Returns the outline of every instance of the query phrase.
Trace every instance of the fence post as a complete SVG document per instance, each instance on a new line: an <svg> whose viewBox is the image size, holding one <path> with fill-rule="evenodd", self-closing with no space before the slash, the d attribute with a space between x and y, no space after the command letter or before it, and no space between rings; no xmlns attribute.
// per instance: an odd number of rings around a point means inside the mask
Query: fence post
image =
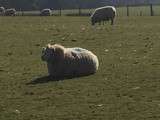
<svg viewBox="0 0 160 120"><path fill-rule="evenodd" d="M129 16L129 5L127 5L127 16Z"/></svg>
<svg viewBox="0 0 160 120"><path fill-rule="evenodd" d="M140 11L140 16L142 16L142 11Z"/></svg>
<svg viewBox="0 0 160 120"><path fill-rule="evenodd" d="M60 7L59 11L59 15L60 17L62 13L60 12L62 12L62 8Z"/></svg>
<svg viewBox="0 0 160 120"><path fill-rule="evenodd" d="M81 7L79 7L79 17L81 14Z"/></svg>
<svg viewBox="0 0 160 120"><path fill-rule="evenodd" d="M155 15L153 13L153 6L154 5L150 4L150 10L151 16Z"/></svg>
<svg viewBox="0 0 160 120"><path fill-rule="evenodd" d="M24 12L20 7L21 15L24 16Z"/></svg>

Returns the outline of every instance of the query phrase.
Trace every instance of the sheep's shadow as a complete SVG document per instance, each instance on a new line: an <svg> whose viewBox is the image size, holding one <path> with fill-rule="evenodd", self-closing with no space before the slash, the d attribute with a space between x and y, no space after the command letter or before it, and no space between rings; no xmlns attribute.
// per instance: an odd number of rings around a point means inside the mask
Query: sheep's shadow
<svg viewBox="0 0 160 120"><path fill-rule="evenodd" d="M41 84L51 82L60 81L67 80L75 78L84 77L84 76L77 76L63 77L56 77L56 78L52 76L43 76L32 80L31 82L27 83L26 84L26 85L30 85ZM90 75L85 75L85 76L89 76Z"/></svg>
<svg viewBox="0 0 160 120"><path fill-rule="evenodd" d="M36 78L31 81L32 82L27 83L27 85L41 84L50 82L59 81L67 79L73 79L70 77L71 78L67 77L60 77L56 78L51 76L41 76L43 77Z"/></svg>

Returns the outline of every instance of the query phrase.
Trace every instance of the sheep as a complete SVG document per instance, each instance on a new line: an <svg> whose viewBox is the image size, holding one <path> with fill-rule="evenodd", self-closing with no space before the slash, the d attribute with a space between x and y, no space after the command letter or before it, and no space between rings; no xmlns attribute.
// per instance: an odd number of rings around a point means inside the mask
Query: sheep
<svg viewBox="0 0 160 120"><path fill-rule="evenodd" d="M3 15L5 12L5 8L4 7L0 7L0 15Z"/></svg>
<svg viewBox="0 0 160 120"><path fill-rule="evenodd" d="M9 8L11 9L6 9L5 11L5 15L8 16L15 16L16 14L16 10L13 8Z"/></svg>
<svg viewBox="0 0 160 120"><path fill-rule="evenodd" d="M47 47L43 48L41 57L42 61L46 61L47 63L48 71L49 75L55 77L55 78L60 77L72 77L88 75L93 74L98 70L99 64L97 56L92 53L92 52L82 48L77 47L71 48L65 48L64 46L57 44L53 44L55 45L48 44Z"/></svg>
<svg viewBox="0 0 160 120"><path fill-rule="evenodd" d="M111 20L111 25L113 25L115 16L116 16L116 11L115 7L111 6L103 6L105 7L101 7L96 9L95 10L92 14L91 17L91 21L92 25L96 25L94 24L98 22L100 25L101 23L102 22Z"/></svg>
<svg viewBox="0 0 160 120"><path fill-rule="evenodd" d="M51 16L52 14L52 10L47 8L42 10L41 11L40 15L43 16Z"/></svg>

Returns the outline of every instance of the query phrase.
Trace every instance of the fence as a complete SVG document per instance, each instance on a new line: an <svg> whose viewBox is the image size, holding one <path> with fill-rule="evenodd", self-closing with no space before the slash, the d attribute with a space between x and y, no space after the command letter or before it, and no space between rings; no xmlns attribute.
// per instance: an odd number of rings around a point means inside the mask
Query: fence
<svg viewBox="0 0 160 120"><path fill-rule="evenodd" d="M132 5L120 6L116 6L117 12L117 16L160 16L160 3L158 6L158 4L156 5L150 4L148 5ZM55 10L53 11L54 15L60 15L75 16L87 16L91 15L94 10L94 8L90 9L85 9L81 8L75 9L66 9L60 8L59 10Z"/></svg>
<svg viewBox="0 0 160 120"><path fill-rule="evenodd" d="M134 5L120 6L116 6L117 12L117 16L160 16L160 5L155 5L149 4L151 5ZM60 15L75 16L87 16L92 15L90 14L94 11L93 7L92 9L80 9L82 8L77 9L63 10L62 8L59 10L55 10L54 13L56 15Z"/></svg>
<svg viewBox="0 0 160 120"><path fill-rule="evenodd" d="M117 7L117 15L120 16L160 16L160 5L155 5L149 4L151 5L145 5L141 6L143 5L129 6L121 7Z"/></svg>
<svg viewBox="0 0 160 120"><path fill-rule="evenodd" d="M117 12L117 16L160 16L160 5L155 5L149 4L151 5L134 5L120 6L116 6ZM88 9L79 8L77 9L65 9L61 8L58 10L54 10L52 11L54 16L59 16L63 15L70 16L90 16L94 10L94 8ZM40 15L40 11L17 11L17 15L24 16L36 16Z"/></svg>

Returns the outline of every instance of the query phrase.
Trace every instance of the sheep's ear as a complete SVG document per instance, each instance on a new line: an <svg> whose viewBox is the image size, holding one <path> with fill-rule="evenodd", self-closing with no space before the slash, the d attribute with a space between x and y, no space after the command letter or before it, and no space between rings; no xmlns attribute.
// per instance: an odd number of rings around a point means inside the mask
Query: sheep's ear
<svg viewBox="0 0 160 120"><path fill-rule="evenodd" d="M51 48L52 45L51 44L47 44L47 48Z"/></svg>

